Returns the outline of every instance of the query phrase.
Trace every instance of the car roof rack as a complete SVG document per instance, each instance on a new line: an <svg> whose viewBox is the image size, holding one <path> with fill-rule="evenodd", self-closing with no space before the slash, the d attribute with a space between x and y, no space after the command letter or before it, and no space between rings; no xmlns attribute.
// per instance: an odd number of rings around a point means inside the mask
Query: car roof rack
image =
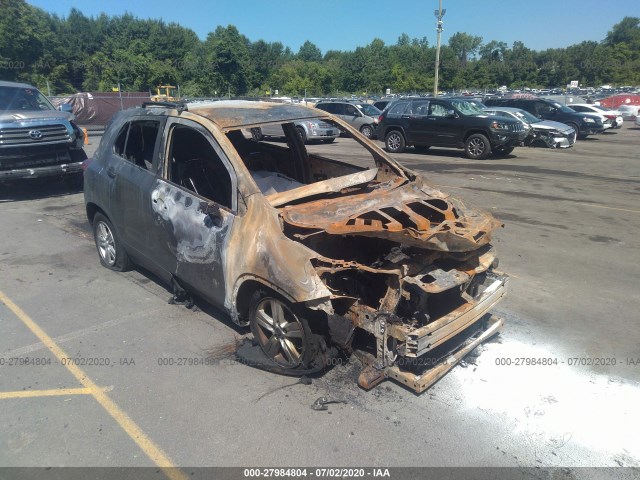
<svg viewBox="0 0 640 480"><path fill-rule="evenodd" d="M151 101L142 103L142 108L157 107L172 108L177 109L179 114L184 111L188 111L187 104L182 102L164 102L160 101L158 102Z"/></svg>

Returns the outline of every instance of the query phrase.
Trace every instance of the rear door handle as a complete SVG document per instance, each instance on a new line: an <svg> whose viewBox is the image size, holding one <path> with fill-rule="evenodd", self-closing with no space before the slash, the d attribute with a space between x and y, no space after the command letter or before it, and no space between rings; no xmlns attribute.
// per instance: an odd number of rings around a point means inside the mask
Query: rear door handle
<svg viewBox="0 0 640 480"><path fill-rule="evenodd" d="M112 179L116 177L116 173L114 168L112 167L108 167L107 170L107 175Z"/></svg>

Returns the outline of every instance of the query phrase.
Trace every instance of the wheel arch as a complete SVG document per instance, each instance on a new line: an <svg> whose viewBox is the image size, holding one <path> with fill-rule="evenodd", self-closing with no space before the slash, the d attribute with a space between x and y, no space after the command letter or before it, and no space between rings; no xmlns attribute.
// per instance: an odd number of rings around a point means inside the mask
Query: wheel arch
<svg viewBox="0 0 640 480"><path fill-rule="evenodd" d="M113 224L108 214L100 207L96 204L92 202L89 202L85 205L87 218L90 224L93 225L93 221L97 213L101 213L104 216Z"/></svg>
<svg viewBox="0 0 640 480"><path fill-rule="evenodd" d="M491 143L491 138L488 132L482 129L476 128L473 129L471 129L466 132L465 133L463 140L463 142L466 142L469 137L474 134L481 134L487 137Z"/></svg>

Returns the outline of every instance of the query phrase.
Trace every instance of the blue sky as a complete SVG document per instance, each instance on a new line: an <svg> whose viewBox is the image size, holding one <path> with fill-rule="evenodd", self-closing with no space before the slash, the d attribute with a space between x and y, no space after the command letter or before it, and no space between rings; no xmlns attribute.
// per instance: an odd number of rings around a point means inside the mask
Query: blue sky
<svg viewBox="0 0 640 480"><path fill-rule="evenodd" d="M30 4L65 17L74 6L89 17L103 13L118 15L128 12L140 18L161 18L167 22L175 22L192 29L203 39L219 25L233 24L251 40L279 41L296 52L306 39L315 43L324 54L327 50L351 50L369 43L377 37L392 45L403 32L412 37L427 37L431 46L436 43L434 10L438 7L438 0L406 0L402 1L376 0L357 1L351 0L241 0L237 1L169 0L134 1L130 0L27 0ZM611 27L625 16L640 16L640 0L535 0L442 0L445 10L443 39L445 44L451 34L459 31L483 37L484 43L493 40L505 41L510 45L517 40L523 41L527 47L539 50L566 46L586 40L602 40Z"/></svg>

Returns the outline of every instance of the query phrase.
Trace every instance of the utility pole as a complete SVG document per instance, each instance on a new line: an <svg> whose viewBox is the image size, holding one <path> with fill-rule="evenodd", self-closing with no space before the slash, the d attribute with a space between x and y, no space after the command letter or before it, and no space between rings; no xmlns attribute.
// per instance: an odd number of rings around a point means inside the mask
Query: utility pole
<svg viewBox="0 0 640 480"><path fill-rule="evenodd" d="M124 110L123 105L123 101L122 97L121 86L120 79L118 79L118 89L120 102L121 110Z"/></svg>
<svg viewBox="0 0 640 480"><path fill-rule="evenodd" d="M447 11L442 9L442 0L439 0L439 9L434 12L437 19L437 46L436 53L435 70L434 93L434 97L438 97L439 64L440 59L441 37L441 33L443 29L443 23L442 19L446 12Z"/></svg>
<svg viewBox="0 0 640 480"><path fill-rule="evenodd" d="M48 97L51 97L51 93L50 86L47 78L46 83L47 85Z"/></svg>

